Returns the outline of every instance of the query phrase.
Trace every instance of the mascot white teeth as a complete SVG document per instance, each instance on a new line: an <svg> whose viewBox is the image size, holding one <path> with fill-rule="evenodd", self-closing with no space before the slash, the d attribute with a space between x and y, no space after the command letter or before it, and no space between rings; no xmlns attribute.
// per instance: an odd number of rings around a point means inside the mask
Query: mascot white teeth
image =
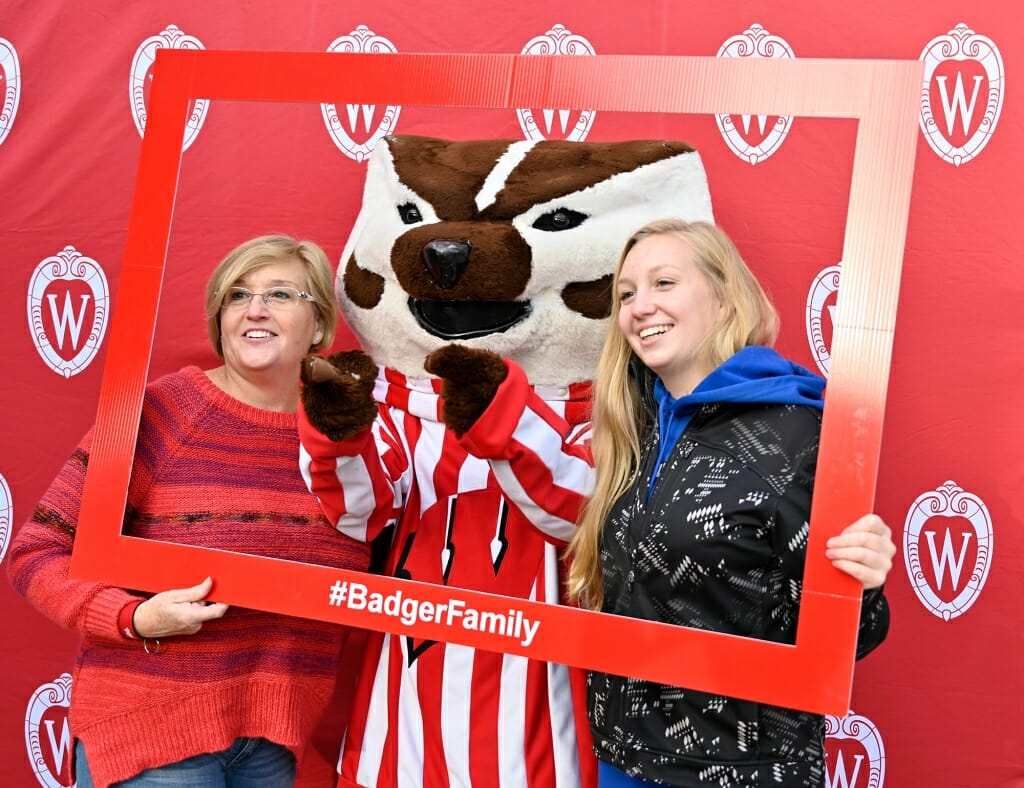
<svg viewBox="0 0 1024 788"><path fill-rule="evenodd" d="M459 141L397 135L381 141L369 162L362 206L339 267L337 292L342 313L364 348L306 360L300 421L303 473L337 528L358 539L387 539L386 571L393 576L555 604L562 602L560 554L592 483L586 446L589 390L610 311L612 273L626 238L648 221L669 217L714 221L706 178L699 155L684 143L662 141L590 142L489 140ZM339 788L418 786L530 786L572 788L593 785L595 776L579 673L557 664L398 635L370 633L342 755Z"/></svg>

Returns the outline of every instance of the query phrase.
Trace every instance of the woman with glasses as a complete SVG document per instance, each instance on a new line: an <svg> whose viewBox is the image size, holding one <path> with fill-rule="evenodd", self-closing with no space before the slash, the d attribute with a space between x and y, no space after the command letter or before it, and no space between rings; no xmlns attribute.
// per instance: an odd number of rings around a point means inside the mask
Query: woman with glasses
<svg viewBox="0 0 1024 788"><path fill-rule="evenodd" d="M14 539L8 569L13 586L50 619L81 633L70 711L78 786L188 786L192 788L283 788L294 784L296 762L330 698L346 630L338 625L227 606L209 598L213 581L207 577L191 587L150 595L67 576L93 434L88 432ZM332 343L337 322L331 267L318 245L281 236L264 236L247 241L229 253L213 272L206 290L207 328L213 347L224 363L206 371L192 365L149 384L145 393L123 531L133 536L358 570L368 568L368 547L336 532L299 475L296 414L302 358Z"/></svg>

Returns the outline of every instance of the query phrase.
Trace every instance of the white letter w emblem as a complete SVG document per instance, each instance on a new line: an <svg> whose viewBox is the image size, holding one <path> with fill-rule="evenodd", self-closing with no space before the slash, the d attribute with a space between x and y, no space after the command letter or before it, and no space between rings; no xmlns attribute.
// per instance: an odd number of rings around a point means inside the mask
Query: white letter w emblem
<svg viewBox="0 0 1024 788"><path fill-rule="evenodd" d="M935 542L936 531L928 530L923 533L927 540L937 585L937 591L942 589L948 563L952 589L954 592L959 585L963 564L971 536L970 532L962 534L962 543L958 557L954 557L951 531L947 529L943 537L941 553L937 554Z"/></svg>
<svg viewBox="0 0 1024 788"><path fill-rule="evenodd" d="M946 76L936 76L937 87L941 97L946 124L947 135L952 137L955 120L959 114L963 134L967 136L970 125L970 121L973 115L982 81L982 77L978 75L973 76L974 86L969 105L967 104L962 74L957 72L952 100L949 95Z"/></svg>
<svg viewBox="0 0 1024 788"><path fill-rule="evenodd" d="M55 739L54 730L54 720L43 720L43 723L46 728L57 775L62 775L65 755L70 755L71 749L71 740L68 722L66 716L61 718L61 733L59 742Z"/></svg>
<svg viewBox="0 0 1024 788"><path fill-rule="evenodd" d="M56 303L56 295L47 293L46 298L49 303L51 316L55 328L58 347L63 350L66 330L70 327L72 348L77 350L81 330L90 296L86 294L81 295L81 306L76 316L73 310L70 291L65 291L64 303L59 315Z"/></svg>
<svg viewBox="0 0 1024 788"><path fill-rule="evenodd" d="M855 764L853 771L852 777L848 774L844 763L842 750L837 757L835 767L835 772L830 776L826 768L826 780L827 788L853 788L856 784L859 773L864 756L860 754L854 756Z"/></svg>

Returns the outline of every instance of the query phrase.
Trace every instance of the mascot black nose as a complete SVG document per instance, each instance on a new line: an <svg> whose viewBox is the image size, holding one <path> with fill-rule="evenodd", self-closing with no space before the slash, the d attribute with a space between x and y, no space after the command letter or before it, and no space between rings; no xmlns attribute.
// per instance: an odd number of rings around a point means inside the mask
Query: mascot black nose
<svg viewBox="0 0 1024 788"><path fill-rule="evenodd" d="M426 268L435 282L443 289L447 290L455 287L468 264L471 248L471 244L467 241L459 241L447 239L438 239L426 244L423 248L422 255Z"/></svg>

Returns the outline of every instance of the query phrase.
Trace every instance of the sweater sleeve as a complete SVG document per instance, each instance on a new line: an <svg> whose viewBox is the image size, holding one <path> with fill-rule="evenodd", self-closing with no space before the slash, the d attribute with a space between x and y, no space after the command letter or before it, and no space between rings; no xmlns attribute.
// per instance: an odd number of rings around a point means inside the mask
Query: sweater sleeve
<svg viewBox="0 0 1024 788"><path fill-rule="evenodd" d="M493 473L505 496L548 538L557 543L566 543L574 534L578 515L593 489L594 478L587 429L574 429L536 394L522 369L508 361L509 373L498 389L493 400L478 420L460 439L460 443L473 454L489 461Z"/></svg>
<svg viewBox="0 0 1024 788"><path fill-rule="evenodd" d="M371 427L347 439L335 441L324 435L310 423L300 402L298 414L298 426L300 445L300 470L308 488L317 498L324 514L339 531L359 541L370 542L399 517L411 484L411 464L402 437L386 406L378 405L378 416Z"/></svg>
<svg viewBox="0 0 1024 788"><path fill-rule="evenodd" d="M139 597L107 583L75 580L68 575L92 438L91 430L74 451L35 508L30 518L19 530L12 544L8 566L8 574L13 587L43 614L61 626L78 631L94 640L120 641L123 637L118 628L118 614L125 605Z"/></svg>

